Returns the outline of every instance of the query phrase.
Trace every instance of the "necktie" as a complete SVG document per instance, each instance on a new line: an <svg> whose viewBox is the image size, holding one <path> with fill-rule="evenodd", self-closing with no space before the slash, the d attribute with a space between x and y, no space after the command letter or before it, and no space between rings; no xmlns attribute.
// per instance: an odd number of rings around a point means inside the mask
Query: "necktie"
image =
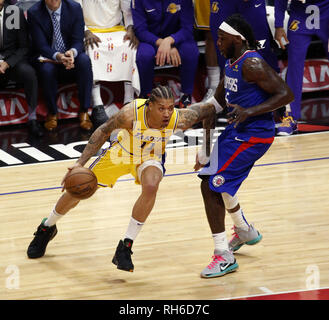
<svg viewBox="0 0 329 320"><path fill-rule="evenodd" d="M63 53L66 51L64 42L61 34L60 27L59 23L56 17L56 13L54 12L52 12L51 17L52 17L53 29L53 37L55 50L56 50L59 52Z"/></svg>

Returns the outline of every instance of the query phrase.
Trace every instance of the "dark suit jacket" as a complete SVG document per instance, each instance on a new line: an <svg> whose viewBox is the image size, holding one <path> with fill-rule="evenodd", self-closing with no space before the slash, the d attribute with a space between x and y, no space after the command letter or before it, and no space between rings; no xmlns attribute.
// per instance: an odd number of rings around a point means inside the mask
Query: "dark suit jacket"
<svg viewBox="0 0 329 320"><path fill-rule="evenodd" d="M28 36L27 23L23 11L19 9L20 16L19 27L18 29L7 29L6 22L6 18L12 19L13 12L6 12L7 4L5 4L4 7L3 32L3 49L0 50L0 53L5 61L11 66L9 67L14 67L18 62L22 60L27 56L28 52L29 45Z"/></svg>
<svg viewBox="0 0 329 320"><path fill-rule="evenodd" d="M41 55L47 58L51 59L56 51L52 48L53 34L53 27L51 19L46 7L44 0L42 0L32 6L27 13L27 19L32 40L32 48L35 59ZM80 4L72 0L62 0L61 16L60 23L62 37L67 50L74 48L77 50L78 54L84 51L84 21L83 12Z"/></svg>

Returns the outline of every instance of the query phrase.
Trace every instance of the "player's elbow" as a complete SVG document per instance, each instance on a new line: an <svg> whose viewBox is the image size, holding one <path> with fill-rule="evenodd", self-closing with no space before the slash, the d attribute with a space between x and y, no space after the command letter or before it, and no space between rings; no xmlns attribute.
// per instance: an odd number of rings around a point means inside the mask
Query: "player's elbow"
<svg viewBox="0 0 329 320"><path fill-rule="evenodd" d="M284 103L285 105L291 103L294 99L294 95L292 91L289 86L286 85L285 87L284 94L283 92L285 102Z"/></svg>

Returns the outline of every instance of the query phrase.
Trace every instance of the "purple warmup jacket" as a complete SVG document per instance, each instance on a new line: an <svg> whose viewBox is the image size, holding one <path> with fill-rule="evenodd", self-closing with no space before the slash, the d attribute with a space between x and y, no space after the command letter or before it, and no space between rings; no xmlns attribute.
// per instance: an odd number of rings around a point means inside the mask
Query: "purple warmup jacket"
<svg viewBox="0 0 329 320"><path fill-rule="evenodd" d="M138 38L141 42L145 42L154 45L158 38L164 38L168 36L173 36L176 45L187 40L193 40L194 9L191 0L178 0L174 1L170 0L136 0L132 2L132 12L135 32Z"/></svg>
<svg viewBox="0 0 329 320"><path fill-rule="evenodd" d="M174 46L178 51L182 62L179 68L180 72L181 93L191 95L193 91L195 75L197 70L199 53L197 45L195 41L193 32L194 24L194 12L192 0L132 0L131 5L135 33L140 42L137 52L136 59L141 85L141 97L145 97L151 92L153 85L155 61L155 57L158 49L155 42L160 38L164 39L170 35L174 40Z"/></svg>
<svg viewBox="0 0 329 320"><path fill-rule="evenodd" d="M290 14L288 25L287 37L289 41L288 49L288 66L286 78L287 83L294 93L295 99L290 105L292 117L296 120L302 119L301 110L302 92L304 68L304 62L306 58L308 48L311 42L313 36L317 36L323 43L325 51L329 59L328 45L329 29L329 0L306 0L306 4L298 0L292 0L289 10ZM288 1L286 0L275 0L275 28L283 27L284 15L287 9ZM319 9L319 19L317 22L314 15L315 12L313 6Z"/></svg>

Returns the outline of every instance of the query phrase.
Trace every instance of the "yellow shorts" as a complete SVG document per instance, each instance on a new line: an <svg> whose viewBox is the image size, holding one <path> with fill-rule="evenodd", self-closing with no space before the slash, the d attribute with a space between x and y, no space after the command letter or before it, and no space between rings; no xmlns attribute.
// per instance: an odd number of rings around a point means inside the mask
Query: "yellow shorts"
<svg viewBox="0 0 329 320"><path fill-rule="evenodd" d="M196 29L206 30L210 30L210 21L209 23L210 17L210 1L202 0L194 0L194 5L195 25Z"/></svg>
<svg viewBox="0 0 329 320"><path fill-rule="evenodd" d="M149 159L142 161L133 160L129 154L120 147L120 145L115 143L110 148L103 150L102 154L91 164L89 168L94 172L96 176L98 181L98 185L102 187L109 187L113 188L114 185L119 178L124 175L131 174L135 179L135 184L141 184L140 181L142 172L146 167L151 166L155 166L160 169L163 174L163 167L159 160L153 159Z"/></svg>

